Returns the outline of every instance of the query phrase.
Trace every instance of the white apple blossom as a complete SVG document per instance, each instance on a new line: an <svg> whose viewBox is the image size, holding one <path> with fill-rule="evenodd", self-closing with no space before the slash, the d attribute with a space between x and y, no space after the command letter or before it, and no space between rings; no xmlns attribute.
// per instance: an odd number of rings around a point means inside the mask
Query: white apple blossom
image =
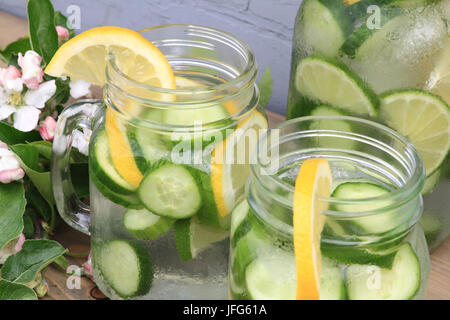
<svg viewBox="0 0 450 320"><path fill-rule="evenodd" d="M78 99L91 93L90 90L91 83L85 81L81 79L76 81L71 81L69 85L71 90L70 89L70 94L74 99Z"/></svg>
<svg viewBox="0 0 450 320"><path fill-rule="evenodd" d="M34 130L38 124L41 111L40 109L44 108L46 103L56 92L56 86L55 79L41 84L37 89L28 90L24 97L24 105L11 105L8 101L8 96L4 90L0 89L0 120L3 120L14 114L14 127L18 130L25 132L28 132Z"/></svg>
<svg viewBox="0 0 450 320"><path fill-rule="evenodd" d="M20 52L19 54L18 63L22 70L22 81L26 84L28 88L33 89L38 89L39 85L43 80L44 72L41 66L42 58L35 51L30 50L25 53L24 57Z"/></svg>
<svg viewBox="0 0 450 320"><path fill-rule="evenodd" d="M93 132L89 129L85 128L84 127L83 132L76 130L73 134L73 139L72 146L78 149L80 153L84 154L84 155L88 156L89 150L89 144L92 133Z"/></svg>

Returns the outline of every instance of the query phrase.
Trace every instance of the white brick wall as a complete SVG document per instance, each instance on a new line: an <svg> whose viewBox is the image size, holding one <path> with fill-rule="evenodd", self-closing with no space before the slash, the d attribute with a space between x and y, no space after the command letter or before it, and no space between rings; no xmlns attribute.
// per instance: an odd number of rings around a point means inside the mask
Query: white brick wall
<svg viewBox="0 0 450 320"><path fill-rule="evenodd" d="M246 41L255 52L261 73L270 63L275 83L273 96L268 109L285 114L290 67L291 49L291 42L295 15L302 0L124 0L52 0L56 9L65 12L70 5L77 5L81 8L82 30L102 25L116 25L136 29L140 29L148 26L171 23L190 23L211 26L227 31ZM0 9L20 16L25 17L26 0L0 0Z"/></svg>

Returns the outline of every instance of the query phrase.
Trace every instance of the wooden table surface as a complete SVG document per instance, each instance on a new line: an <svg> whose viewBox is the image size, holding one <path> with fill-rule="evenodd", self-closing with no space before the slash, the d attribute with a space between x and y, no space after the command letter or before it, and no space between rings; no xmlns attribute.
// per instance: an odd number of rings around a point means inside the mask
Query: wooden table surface
<svg viewBox="0 0 450 320"><path fill-rule="evenodd" d="M431 270L427 295L427 299L444 300L450 300L450 238L436 250L431 254ZM67 289L67 281L71 281L68 276L51 266L46 273L45 277L49 285L49 294L46 299L92 300L105 298L92 282L86 278L81 278L81 285L80 289ZM0 48L4 48L9 43L27 34L27 23L22 19L0 11ZM65 225L61 225L55 233L55 239L73 252L87 252L89 249L89 238L85 235L71 229ZM280 115L269 112L270 123L272 126L281 122L284 118ZM85 260L85 258L69 258L70 263L76 265L81 265Z"/></svg>

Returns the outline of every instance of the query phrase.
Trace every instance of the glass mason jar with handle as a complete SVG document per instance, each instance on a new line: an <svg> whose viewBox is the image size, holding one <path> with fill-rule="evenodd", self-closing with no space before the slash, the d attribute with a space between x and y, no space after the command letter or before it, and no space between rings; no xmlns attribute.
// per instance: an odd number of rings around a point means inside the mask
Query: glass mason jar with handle
<svg viewBox="0 0 450 320"><path fill-rule="evenodd" d="M450 30L447 25L450 18L450 0L427 1L407 0L363 0L359 1L333 0L304 0L297 15L293 40L292 62L287 115L288 119L310 115L352 115L371 119L389 126L410 140L422 156L426 169L427 178L423 191L425 205L422 222L430 249L436 248L450 234L450 156Z"/></svg>
<svg viewBox="0 0 450 320"><path fill-rule="evenodd" d="M321 249L322 269L320 285L320 298L326 300L349 299L353 300L376 299L424 299L429 273L429 254L423 231L419 222L423 207L421 192L424 181L424 168L419 154L410 143L389 128L370 121L348 117L316 117L299 118L285 122L262 138L258 144L257 159L251 167L251 174L246 190L246 198L237 204L232 214L230 239L229 292L230 299L296 299L297 272L293 244L293 198L295 182L301 165L308 158L325 158L330 163L333 179L331 197L317 199L319 207L330 208L323 212L326 218L321 237Z"/></svg>
<svg viewBox="0 0 450 320"><path fill-rule="evenodd" d="M231 210L244 189L244 185L249 173L249 153L256 146L259 135L268 125L265 113L258 108L259 93L255 84L257 68L253 54L246 44L226 33L210 28L187 25L169 25L143 30L142 35L155 44L165 56L175 74L177 90L159 88L133 80L119 64L126 51L110 53L106 71L107 81L104 90L104 102L94 113L92 106L93 101L79 102L67 108L61 116L54 142L52 176L54 192L59 212L68 224L90 235L95 280L100 289L109 297L115 299L226 299L228 243ZM88 128L93 130L89 151L90 208L83 204L76 196L70 178L70 154L74 129ZM138 70L141 77L145 79L145 70Z"/></svg>

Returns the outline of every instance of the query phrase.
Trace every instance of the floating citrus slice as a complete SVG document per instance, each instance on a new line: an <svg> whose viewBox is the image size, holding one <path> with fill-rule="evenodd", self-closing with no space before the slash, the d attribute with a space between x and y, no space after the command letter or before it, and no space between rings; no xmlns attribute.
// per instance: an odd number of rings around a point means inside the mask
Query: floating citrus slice
<svg viewBox="0 0 450 320"><path fill-rule="evenodd" d="M318 300L320 296L321 263L320 240L320 236L325 222L325 218L322 212L327 209L325 202L319 200L330 196L332 181L332 175L328 160L315 158L306 160L302 165L296 180L294 194L293 215L294 249L296 262L297 276L297 300Z"/></svg>

